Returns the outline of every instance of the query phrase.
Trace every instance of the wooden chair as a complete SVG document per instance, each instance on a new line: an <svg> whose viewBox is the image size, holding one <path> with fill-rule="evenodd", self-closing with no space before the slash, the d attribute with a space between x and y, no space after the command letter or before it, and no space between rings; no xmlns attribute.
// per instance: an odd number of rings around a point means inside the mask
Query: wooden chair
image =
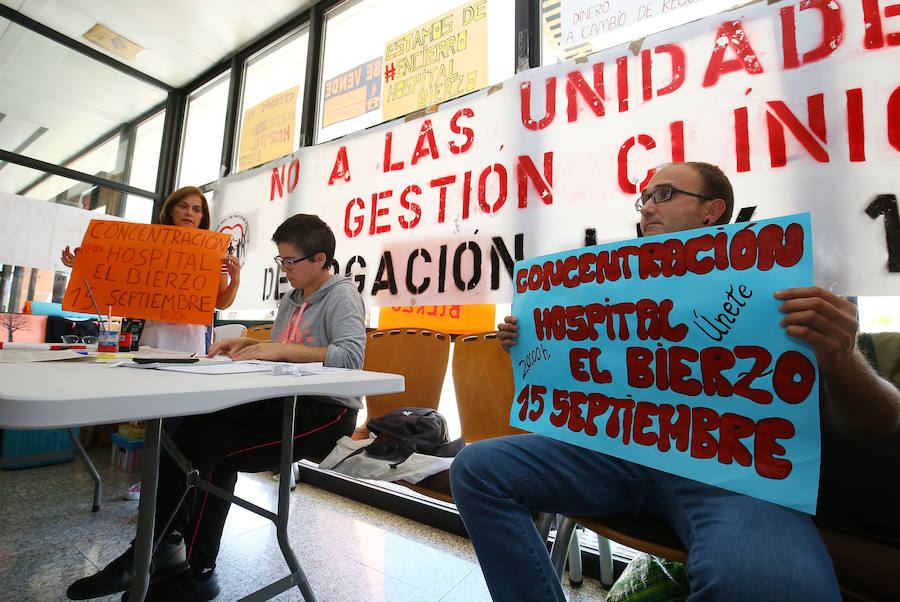
<svg viewBox="0 0 900 602"><path fill-rule="evenodd" d="M509 416L514 397L514 382L510 355L500 347L496 331L457 337L455 344L452 363L453 380L463 439L469 444L479 440L525 432L509 425ZM417 492L453 504L449 481L449 471L444 471L414 484L403 481L399 483Z"/></svg>
<svg viewBox="0 0 900 602"><path fill-rule="evenodd" d="M865 538L844 533L819 525L819 533L832 559L841 590L850 600L900 600L900 580L894 579L894 573L900 565L900 549ZM612 515L599 517L566 516L557 533L557 542L567 542L576 523L596 532L601 539L606 538L642 552L677 562L686 562L688 553L675 533L664 521L645 515ZM558 569L560 556L568 551L568 546L554 546L552 556ZM612 585L604 580L606 586Z"/></svg>
<svg viewBox="0 0 900 602"><path fill-rule="evenodd" d="M463 438L468 443L506 435L519 434L526 432L509 425L509 416L515 395L511 356L500 347L496 331L457 337L452 362L452 373Z"/></svg>
<svg viewBox="0 0 900 602"><path fill-rule="evenodd" d="M450 346L450 337L443 333L423 328L404 328L400 329L377 330L367 333L363 370L403 374L405 381L405 392L399 393L366 397L367 418L380 417L399 407L419 407L437 409L446 372Z"/></svg>
<svg viewBox="0 0 900 602"><path fill-rule="evenodd" d="M266 341L270 341L273 324L266 324L262 325L257 325L248 328L244 336L255 339Z"/></svg>
<svg viewBox="0 0 900 602"><path fill-rule="evenodd" d="M580 560L580 547L575 529L578 523L598 534L600 579L605 588L609 588L615 580L610 544L611 540L634 549L659 557L678 562L687 562L687 552L676 534L665 522L649 516L611 515L600 517L564 516L558 525L556 536L551 552L551 562L561 579L565 569L566 559L570 559L569 572L570 583L580 584L582 579L580 562L571 562L575 559Z"/></svg>
<svg viewBox="0 0 900 602"><path fill-rule="evenodd" d="M230 324L226 324L213 327L213 342L215 342L222 339L234 337L244 337L247 331L247 327L241 324L234 323Z"/></svg>

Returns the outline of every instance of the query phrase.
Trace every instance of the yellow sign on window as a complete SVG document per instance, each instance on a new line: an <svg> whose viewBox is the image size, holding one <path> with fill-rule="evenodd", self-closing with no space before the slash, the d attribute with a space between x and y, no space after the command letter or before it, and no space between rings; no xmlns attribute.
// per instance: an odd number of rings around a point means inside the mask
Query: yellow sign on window
<svg viewBox="0 0 900 602"><path fill-rule="evenodd" d="M295 135L296 107L298 99L299 85L277 94L244 111L239 148L239 170L246 170L292 152Z"/></svg>
<svg viewBox="0 0 900 602"><path fill-rule="evenodd" d="M487 85L487 0L479 0L466 3L386 43L383 65L382 110L384 121L472 92Z"/></svg>

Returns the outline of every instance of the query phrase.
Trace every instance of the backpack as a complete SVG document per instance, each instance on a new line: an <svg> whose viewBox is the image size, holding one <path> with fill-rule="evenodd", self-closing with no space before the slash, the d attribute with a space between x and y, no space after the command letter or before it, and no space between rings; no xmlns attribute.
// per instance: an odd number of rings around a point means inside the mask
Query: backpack
<svg viewBox="0 0 900 602"><path fill-rule="evenodd" d="M75 320L59 316L48 316L45 333L45 342L52 343L60 343L63 335L73 335L84 336L89 335L97 337L99 333L99 320L95 319L79 319Z"/></svg>
<svg viewBox="0 0 900 602"><path fill-rule="evenodd" d="M395 410L381 417L370 419L365 426L379 437L365 449L365 453L369 456L398 464L404 461L413 453L417 453L441 457L453 457L465 445L461 437L453 442L449 441L447 424L443 416L434 409L411 407L403 407Z"/></svg>

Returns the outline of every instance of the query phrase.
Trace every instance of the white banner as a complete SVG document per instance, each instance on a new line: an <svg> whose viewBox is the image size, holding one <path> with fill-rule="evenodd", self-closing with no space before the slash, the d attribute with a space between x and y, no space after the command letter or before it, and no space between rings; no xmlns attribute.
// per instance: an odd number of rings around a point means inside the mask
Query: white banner
<svg viewBox="0 0 900 602"><path fill-rule="evenodd" d="M0 214L3 218L0 222L0 263L34 268L69 272L70 268L62 265L61 252L67 245L74 249L80 244L90 220L98 218L98 214L87 210L45 201L40 201L0 191ZM103 214L103 219L117 220L121 218Z"/></svg>
<svg viewBox="0 0 900 602"><path fill-rule="evenodd" d="M395 122L333 143L303 149L289 157L220 182L216 210L220 216L238 215L247 220L251 234L236 309L272 308L276 295L271 232L285 217L300 212L317 214L329 223L337 236L336 269L355 277L366 300L373 306L510 302L512 261L586 245L634 238L639 220L633 201L656 165L677 159L717 163L733 182L736 200L733 220L761 219L811 211L816 283L839 294L869 295L896 294L900 287L900 225L897 214L897 168L900 151L900 60L900 18L887 18L875 2L812 0L799 3L758 3L645 38L640 48L618 47L583 60L526 71L493 88L447 103L437 112L403 123Z"/></svg>

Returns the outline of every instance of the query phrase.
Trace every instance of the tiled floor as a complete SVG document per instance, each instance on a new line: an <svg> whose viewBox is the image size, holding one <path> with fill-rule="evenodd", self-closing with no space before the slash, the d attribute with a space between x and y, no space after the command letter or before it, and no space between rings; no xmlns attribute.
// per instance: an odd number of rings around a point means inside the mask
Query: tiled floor
<svg viewBox="0 0 900 602"><path fill-rule="evenodd" d="M491 600L468 540L303 484L293 493L290 532L296 553L320 601L474 602ZM104 480L103 507L99 513L90 513L91 480L81 461L18 471L0 471L0 600L64 601L66 586L77 578L94 572L122 552L133 536L138 503L122 500L122 494L135 477L109 465L109 448L94 446L90 451ZM288 573L278 548L272 524L238 507L233 507L226 524L217 570L223 592L217 600L235 600ZM278 492L269 472L252 475L240 475L237 494L265 507L273 508ZM602 601L605 595L598 581L586 579L581 589L565 588L570 601ZM298 589L281 594L277 600L301 600ZM119 600L118 594L103 600Z"/></svg>

